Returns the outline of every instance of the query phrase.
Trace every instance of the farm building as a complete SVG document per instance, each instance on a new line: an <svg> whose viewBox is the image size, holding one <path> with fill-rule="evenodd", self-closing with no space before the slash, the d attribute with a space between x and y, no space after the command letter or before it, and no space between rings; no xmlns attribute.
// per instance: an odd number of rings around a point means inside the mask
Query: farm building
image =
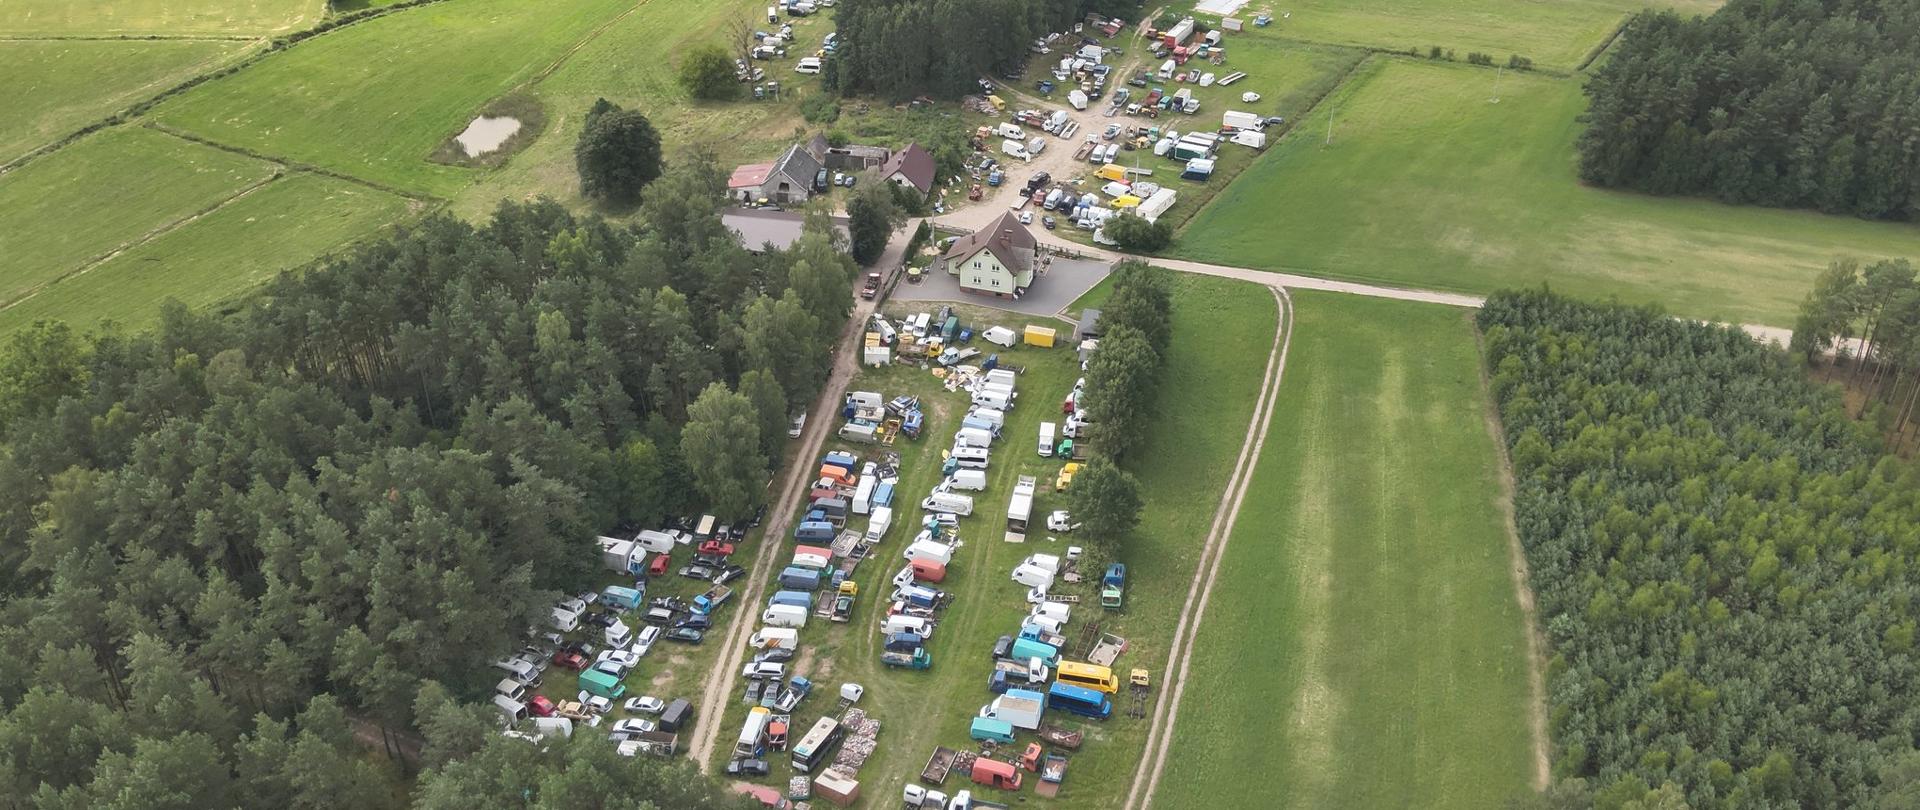
<svg viewBox="0 0 1920 810"><path fill-rule="evenodd" d="M816 134L806 145L807 152L825 168L838 171L856 172L874 169L887 163L894 155L893 151L885 147L855 144L836 147L830 145L823 134Z"/></svg>
<svg viewBox="0 0 1920 810"><path fill-rule="evenodd" d="M986 228L955 240L942 256L947 272L957 277L962 291L1010 298L1025 291L1033 282L1039 260L1036 240L1012 213L1008 212Z"/></svg>
<svg viewBox="0 0 1920 810"><path fill-rule="evenodd" d="M804 214L800 212L742 208L728 208L721 212L722 224L735 234L749 251L757 253L773 250L785 250L799 240L803 233ZM848 232L845 217L835 217L835 228L844 239Z"/></svg>
<svg viewBox="0 0 1920 810"><path fill-rule="evenodd" d="M790 147L773 163L742 165L734 170L729 180L728 197L747 203L763 199L776 204L792 204L806 201L812 194L815 177L823 167L801 144Z"/></svg>
<svg viewBox="0 0 1920 810"><path fill-rule="evenodd" d="M936 165L932 155L916 143L911 143L892 156L880 169L882 177L899 185L916 189L923 195L931 192L936 179Z"/></svg>

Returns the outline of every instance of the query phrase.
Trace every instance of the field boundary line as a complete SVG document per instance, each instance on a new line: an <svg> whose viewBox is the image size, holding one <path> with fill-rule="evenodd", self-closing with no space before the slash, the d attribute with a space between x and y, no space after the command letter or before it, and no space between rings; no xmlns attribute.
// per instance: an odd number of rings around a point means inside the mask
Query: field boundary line
<svg viewBox="0 0 1920 810"><path fill-rule="evenodd" d="M216 141L154 121L148 121L141 124L146 128L186 141L250 158L279 165L289 169L334 178L418 202L437 202L440 198L408 191L337 171L283 157L263 153L244 147L235 146Z"/></svg>
<svg viewBox="0 0 1920 810"><path fill-rule="evenodd" d="M583 36L544 68L537 72L526 81L502 94L501 97L511 95L523 88L532 86L543 81L555 72L587 45L598 39L605 31L650 4L651 0L637 0L624 11L600 24Z"/></svg>
<svg viewBox="0 0 1920 810"><path fill-rule="evenodd" d="M167 35L161 34L139 35L92 35L84 34L62 35L0 34L0 42L43 42L78 41L139 42L210 41L248 42L270 40L270 35Z"/></svg>
<svg viewBox="0 0 1920 810"><path fill-rule="evenodd" d="M1172 746L1173 732L1197 636L1229 539L1261 453L1277 401L1291 339L1294 318L1291 297L1281 285L1266 284L1275 301L1278 320L1261 393L1233 472L1220 502L1181 614L1163 673L1163 688L1156 700L1148 740L1124 805L1127 810L1149 807Z"/></svg>
<svg viewBox="0 0 1920 810"><path fill-rule="evenodd" d="M284 170L277 170L266 177L238 190L234 194L179 219L156 227L93 258L87 260L73 270L34 286L20 295L0 303L0 312L4 312L35 297L46 289L81 276L124 253L201 219L288 176Z"/></svg>
<svg viewBox="0 0 1920 810"><path fill-rule="evenodd" d="M1626 13L1615 25L1607 37L1590 50L1574 70L1575 74L1582 73L1609 50L1620 37L1635 15Z"/></svg>
<svg viewBox="0 0 1920 810"><path fill-rule="evenodd" d="M1474 312L1462 314L1475 337L1478 377L1484 412L1484 424L1497 452L1499 493L1496 504L1501 514L1509 563L1508 567L1516 601L1521 610L1522 628L1526 643L1527 675L1529 699L1526 710L1531 748L1532 781L1535 791L1545 791L1551 783L1551 765L1544 672L1546 665L1546 643L1540 631L1536 598L1531 586L1530 567L1518 534L1514 502L1516 486L1502 418L1493 398L1486 360L1484 336L1474 321Z"/></svg>

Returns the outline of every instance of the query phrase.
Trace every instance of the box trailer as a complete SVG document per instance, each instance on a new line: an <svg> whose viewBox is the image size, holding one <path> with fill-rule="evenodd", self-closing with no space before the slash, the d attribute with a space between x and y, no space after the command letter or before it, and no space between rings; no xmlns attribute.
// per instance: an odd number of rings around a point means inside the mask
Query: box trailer
<svg viewBox="0 0 1920 810"><path fill-rule="evenodd" d="M1026 325L1024 332L1024 342L1028 345L1045 348L1050 348L1054 346L1057 334L1056 330L1050 327L1045 327L1034 325Z"/></svg>
<svg viewBox="0 0 1920 810"><path fill-rule="evenodd" d="M1056 423L1048 421L1041 423L1039 427L1037 451L1040 457L1052 457L1054 449L1056 429Z"/></svg>
<svg viewBox="0 0 1920 810"><path fill-rule="evenodd" d="M1033 476L1021 476L1018 480L1010 501L1007 517L1007 528L1009 532L1025 533L1027 529L1034 497L1037 487L1037 479Z"/></svg>
<svg viewBox="0 0 1920 810"><path fill-rule="evenodd" d="M873 492L877 484L877 477L870 475L864 475L860 477L850 507L854 514L869 514L871 509Z"/></svg>
<svg viewBox="0 0 1920 810"><path fill-rule="evenodd" d="M891 508L882 506L874 508L869 519L868 527L864 538L867 543L877 543L884 537L891 525L893 515Z"/></svg>
<svg viewBox="0 0 1920 810"><path fill-rule="evenodd" d="M979 716L1003 721L1017 728L1037 731L1046 705L1046 696L1039 692L1022 689L1010 689L980 710Z"/></svg>
<svg viewBox="0 0 1920 810"><path fill-rule="evenodd" d="M1264 117L1255 114L1239 111L1228 110L1223 113L1223 126L1227 128L1253 130L1261 130L1264 126Z"/></svg>

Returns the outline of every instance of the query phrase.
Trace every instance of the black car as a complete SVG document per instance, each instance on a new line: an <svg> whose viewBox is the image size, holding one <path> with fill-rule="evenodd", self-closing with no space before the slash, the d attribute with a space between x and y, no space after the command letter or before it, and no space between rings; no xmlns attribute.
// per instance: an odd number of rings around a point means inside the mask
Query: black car
<svg viewBox="0 0 1920 810"><path fill-rule="evenodd" d="M1013 636L1009 635L1004 635L999 637L994 646L992 652L992 659L997 660L1007 657L1009 655L1014 642Z"/></svg>
<svg viewBox="0 0 1920 810"><path fill-rule="evenodd" d="M674 628L691 628L699 630L704 630L709 629L711 625L711 621L708 615L699 613L695 613L686 619L674 624Z"/></svg>
<svg viewBox="0 0 1920 810"><path fill-rule="evenodd" d="M1049 230L1054 230L1057 226L1057 221L1055 217L1051 216L1044 216L1042 220L1044 227Z"/></svg>
<svg viewBox="0 0 1920 810"><path fill-rule="evenodd" d="M829 175L827 169L822 168L817 173L813 183L813 191L817 193L826 191L829 186Z"/></svg>
<svg viewBox="0 0 1920 810"><path fill-rule="evenodd" d="M721 555L709 553L697 554L692 561L693 566L703 566L718 570L727 564L727 558Z"/></svg>
<svg viewBox="0 0 1920 810"><path fill-rule="evenodd" d="M697 579L709 579L717 572L712 567L696 563L681 567L678 572L680 576Z"/></svg>
<svg viewBox="0 0 1920 810"><path fill-rule="evenodd" d="M790 661L793 657L793 650L786 648L772 648L755 655L753 659L753 663L782 663Z"/></svg>
<svg viewBox="0 0 1920 810"><path fill-rule="evenodd" d="M744 567L736 564L729 564L713 577L711 581L717 585L724 584L743 575L745 571Z"/></svg>
<svg viewBox="0 0 1920 810"><path fill-rule="evenodd" d="M591 613L585 619L586 623L593 626L603 628L610 627L618 621L617 617L609 613Z"/></svg>
<svg viewBox="0 0 1920 810"><path fill-rule="evenodd" d="M704 633L697 629L682 627L676 627L665 632L664 636L669 639L686 643L700 644L704 637Z"/></svg>
<svg viewBox="0 0 1920 810"><path fill-rule="evenodd" d="M726 773L730 776L766 776L769 772L769 766L765 760L757 759L733 759L727 764Z"/></svg>

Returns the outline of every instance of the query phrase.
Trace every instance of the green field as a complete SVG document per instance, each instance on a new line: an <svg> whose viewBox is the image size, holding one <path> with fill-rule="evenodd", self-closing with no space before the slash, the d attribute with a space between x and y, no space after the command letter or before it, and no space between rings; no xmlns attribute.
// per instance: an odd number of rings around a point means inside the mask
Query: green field
<svg viewBox="0 0 1920 810"><path fill-rule="evenodd" d="M1526 790L1529 773L1523 623L1508 574L1498 487L1498 457L1486 426L1472 325L1461 310L1327 293L1297 293L1293 342L1275 416L1196 642L1190 679L1155 807L1491 808Z"/></svg>
<svg viewBox="0 0 1920 810"><path fill-rule="evenodd" d="M299 162L309 163L415 193L449 198L478 174L475 170L430 162L426 159L443 142L461 131L485 103L524 83L554 63L596 28L632 6L632 0L580 0L558 5L509 0L462 0L409 9L305 41L234 75L202 85L162 104L153 114L159 121L216 141ZM644 53L628 52L628 68L643 73Z"/></svg>
<svg viewBox="0 0 1920 810"><path fill-rule="evenodd" d="M247 187L268 179L276 166L141 128L120 128L96 134L0 177L0 254L10 270L0 279L0 306L10 302L125 245L219 204ZM81 312L63 314L81 318Z"/></svg>
<svg viewBox="0 0 1920 810"><path fill-rule="evenodd" d="M118 0L87 2L79 0L8 0L0 5L0 35L199 35L222 36L282 34L305 28L320 20L325 12L326 0Z"/></svg>
<svg viewBox="0 0 1920 810"><path fill-rule="evenodd" d="M286 268L298 266L401 217L407 210L405 199L330 177L301 174L277 181L232 201L190 225L164 234L0 310L0 335L44 318L62 319L80 329L109 319L135 328L147 325L158 315L158 303L172 297L194 308L215 305L239 296Z"/></svg>
<svg viewBox="0 0 1920 810"><path fill-rule="evenodd" d="M1071 353L1021 347L1000 352L1007 361L1027 368L1018 385L1020 399L996 447L986 491L975 493L975 514L961 521L962 546L940 587L957 595L928 645L936 661L929 672L908 672L880 666L877 627L887 586L912 529L897 524L919 518L918 501L939 478L938 459L965 410L965 396L940 390L930 373L906 365L862 372L852 389L919 394L931 409L923 439L899 444L904 469L895 500L896 527L856 575L862 591L855 619L847 625L811 624L802 631L805 653L798 671L823 684L828 694L802 705L796 736L832 705L832 691L843 681L861 682L869 691L861 704L883 723L879 750L860 772L866 808L892 807L903 784L914 780L935 745L968 748L967 723L988 700L989 651L995 637L1016 631L1025 612L1022 591L1007 575L1025 554L1062 553L1072 534L1051 543L1037 526L1024 545L1002 542L1008 498L1019 475L1035 475L1042 483L1034 514L1064 507L1064 496L1051 492L1051 481L1063 462L1034 455L1033 444L1039 421L1059 421L1058 402L1080 372ZM1270 294L1251 284L1193 276L1177 276L1175 331L1158 428L1140 454L1153 461L1137 471L1150 497L1137 538L1120 556L1130 567L1126 609L1102 612L1090 587L1057 585L1054 592L1083 595L1068 631L1070 657L1080 655L1079 635L1092 621L1132 642L1116 666L1161 666L1207 529L1251 416L1277 317ZM1074 757L1057 808L1107 808L1119 805L1142 749L1150 720L1126 717L1124 696L1110 720L1096 724L1049 712L1048 721L1086 731L1088 740ZM996 321L1017 327L1031 319L968 307L962 320L979 327ZM736 695L718 734L727 748L745 712ZM774 757L776 777L761 782L784 785L785 756ZM948 777L948 791L969 785L963 777Z"/></svg>
<svg viewBox="0 0 1920 810"><path fill-rule="evenodd" d="M125 41L103 40L0 40L0 62L9 79L0 86L0 108L9 111L0 118L0 164L166 89L248 48L238 41L194 40Z"/></svg>
<svg viewBox="0 0 1920 810"><path fill-rule="evenodd" d="M1174 250L1183 258L1425 288L1474 292L1547 283L1566 294L1662 304L1683 315L1788 326L1813 277L1836 257L1920 256L1920 228L1797 211L1731 206L1696 199L1651 197L1589 188L1576 182L1571 146L1585 102L1577 82L1507 73L1492 104L1493 71L1377 57L1303 123L1190 223ZM1333 144L1323 145L1328 110L1335 114Z"/></svg>
<svg viewBox="0 0 1920 810"><path fill-rule="evenodd" d="M670 157L677 148L697 143L715 151L726 169L738 163L772 159L806 123L798 116L798 92L782 102L739 101L727 103L694 102L676 80L671 61L692 44L723 42L727 25L744 19L765 30L764 1L732 0L696 5L650 0L596 38L530 90L548 108L548 131L508 164L460 193L454 208L467 217L485 214L501 199L547 195L582 206L572 152L586 111L599 97L646 114L660 131ZM792 87L808 78L791 71L794 60L802 49L810 53L833 25L828 14L789 19L799 39L788 59L756 62L770 78Z"/></svg>
<svg viewBox="0 0 1920 810"><path fill-rule="evenodd" d="M1633 0L1421 0L1412 3L1394 0L1307 0L1275 6L1254 5L1237 15L1249 21L1248 33L1400 51L1417 48L1423 56L1432 45L1455 50L1461 61L1472 51L1492 53L1502 65L1510 53L1528 57L1540 66L1572 70L1630 14L1648 6L1672 8L1684 14L1709 13L1721 4L1716 0L1674 0L1650 3ZM1251 20L1259 11L1271 9L1273 23L1264 29L1251 26Z"/></svg>

